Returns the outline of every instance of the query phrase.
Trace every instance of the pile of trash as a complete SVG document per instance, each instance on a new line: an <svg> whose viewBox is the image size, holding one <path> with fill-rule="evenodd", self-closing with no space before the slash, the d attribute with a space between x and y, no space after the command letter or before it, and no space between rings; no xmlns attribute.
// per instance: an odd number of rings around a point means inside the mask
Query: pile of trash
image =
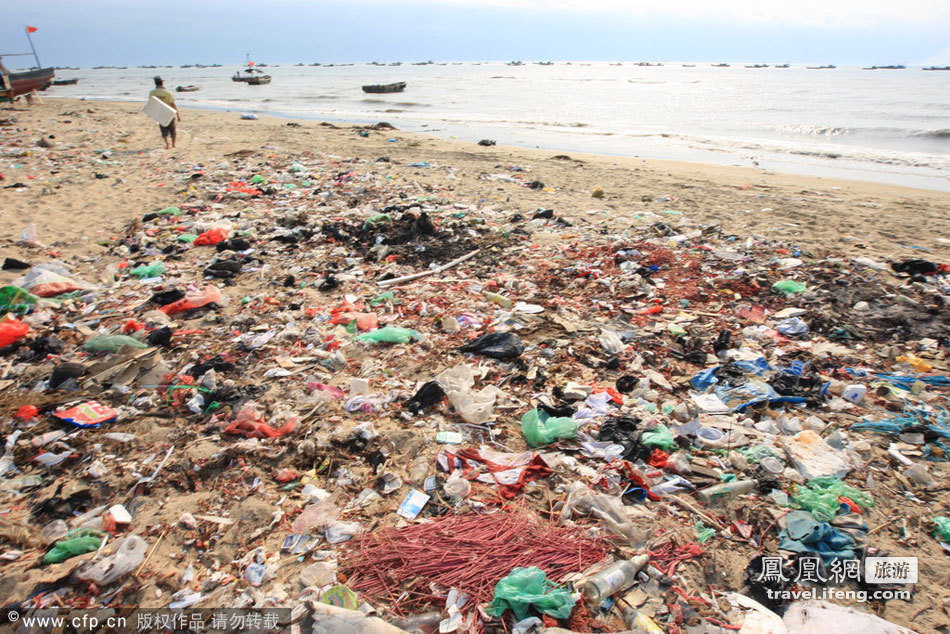
<svg viewBox="0 0 950 634"><path fill-rule="evenodd" d="M950 272L944 262L813 256L803 244L726 234L720 226L695 225L669 201L644 203L629 226L619 233L555 208L524 215L501 203L472 202L381 175L373 161L272 153L182 169L175 175L185 196L143 213L123 234L104 239L100 255L59 259L49 255L33 228L7 249L0 300L0 414L4 436L0 570L8 607L26 614L66 613L72 608L292 608L281 627L322 631L556 631L806 632L853 625L879 631L948 624L944 607L922 615L909 597L886 600L872 591L912 590L919 576L924 598L938 592L937 564L950 548L950 514L945 499L950 442ZM847 600L801 599L803 591L835 588L852 591ZM917 557L912 568L874 569L885 557ZM853 593L864 591L880 616L872 615Z"/></svg>

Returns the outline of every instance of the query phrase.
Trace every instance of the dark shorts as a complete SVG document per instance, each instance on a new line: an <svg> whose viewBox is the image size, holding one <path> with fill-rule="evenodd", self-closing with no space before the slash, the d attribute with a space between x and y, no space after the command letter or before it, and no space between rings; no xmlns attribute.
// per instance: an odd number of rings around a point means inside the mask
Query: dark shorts
<svg viewBox="0 0 950 634"><path fill-rule="evenodd" d="M170 136L174 136L176 131L176 120L172 118L172 121L166 126L159 126L160 128L161 136L164 138Z"/></svg>

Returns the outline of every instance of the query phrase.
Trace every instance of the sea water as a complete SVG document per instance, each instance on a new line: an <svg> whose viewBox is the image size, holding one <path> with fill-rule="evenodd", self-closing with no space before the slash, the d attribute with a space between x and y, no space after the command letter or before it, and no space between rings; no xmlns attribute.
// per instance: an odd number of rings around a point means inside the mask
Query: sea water
<svg viewBox="0 0 950 634"><path fill-rule="evenodd" d="M200 92L175 94L180 105L338 122L373 123L384 120L404 130L423 131L472 142L486 138L505 144L554 150L747 166L778 171L950 190L950 71L923 71L919 66L900 70L864 70L856 66L814 71L798 64L787 68L747 68L742 63L719 69L704 61L688 67L678 62L646 67L634 63L576 62L511 66L503 62L451 62L439 64L300 66L285 64L263 68L274 78L270 85L250 86L229 80L239 67L77 70L58 71L57 78L80 77L78 85L51 88L47 95L103 99L145 101L155 73L163 75L166 87L198 83ZM360 85L407 81L406 91L395 94L365 94Z"/></svg>

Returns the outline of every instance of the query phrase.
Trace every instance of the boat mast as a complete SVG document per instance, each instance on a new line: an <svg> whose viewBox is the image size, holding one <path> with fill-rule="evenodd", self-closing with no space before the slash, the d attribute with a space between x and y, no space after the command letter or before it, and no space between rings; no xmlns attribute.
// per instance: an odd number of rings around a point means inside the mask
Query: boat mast
<svg viewBox="0 0 950 634"><path fill-rule="evenodd" d="M32 53L36 61L37 67L39 69L43 68L42 67L39 60L33 43L30 34L29 28L24 24L24 30L25 32L31 47Z"/></svg>

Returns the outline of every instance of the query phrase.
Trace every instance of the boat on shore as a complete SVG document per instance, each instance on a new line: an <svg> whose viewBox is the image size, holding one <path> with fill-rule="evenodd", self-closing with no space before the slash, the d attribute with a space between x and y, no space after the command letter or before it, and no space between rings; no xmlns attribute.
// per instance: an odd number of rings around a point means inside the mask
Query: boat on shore
<svg viewBox="0 0 950 634"><path fill-rule="evenodd" d="M9 72L0 62L0 97L0 101L11 101L20 96L28 94L34 91L44 91L52 84L55 71L53 67L36 69L22 72Z"/></svg>
<svg viewBox="0 0 950 634"><path fill-rule="evenodd" d="M362 91L366 93L376 94L391 93L398 93L403 91L406 86L406 82L395 82L397 83L386 84L362 85Z"/></svg>
<svg viewBox="0 0 950 634"><path fill-rule="evenodd" d="M195 85L191 85L181 86L181 85L176 87L176 92L195 92L200 90L200 86Z"/></svg>
<svg viewBox="0 0 950 634"><path fill-rule="evenodd" d="M78 83L79 79L77 78L72 78L70 79L56 80L52 81L51 85L55 86L74 85Z"/></svg>

